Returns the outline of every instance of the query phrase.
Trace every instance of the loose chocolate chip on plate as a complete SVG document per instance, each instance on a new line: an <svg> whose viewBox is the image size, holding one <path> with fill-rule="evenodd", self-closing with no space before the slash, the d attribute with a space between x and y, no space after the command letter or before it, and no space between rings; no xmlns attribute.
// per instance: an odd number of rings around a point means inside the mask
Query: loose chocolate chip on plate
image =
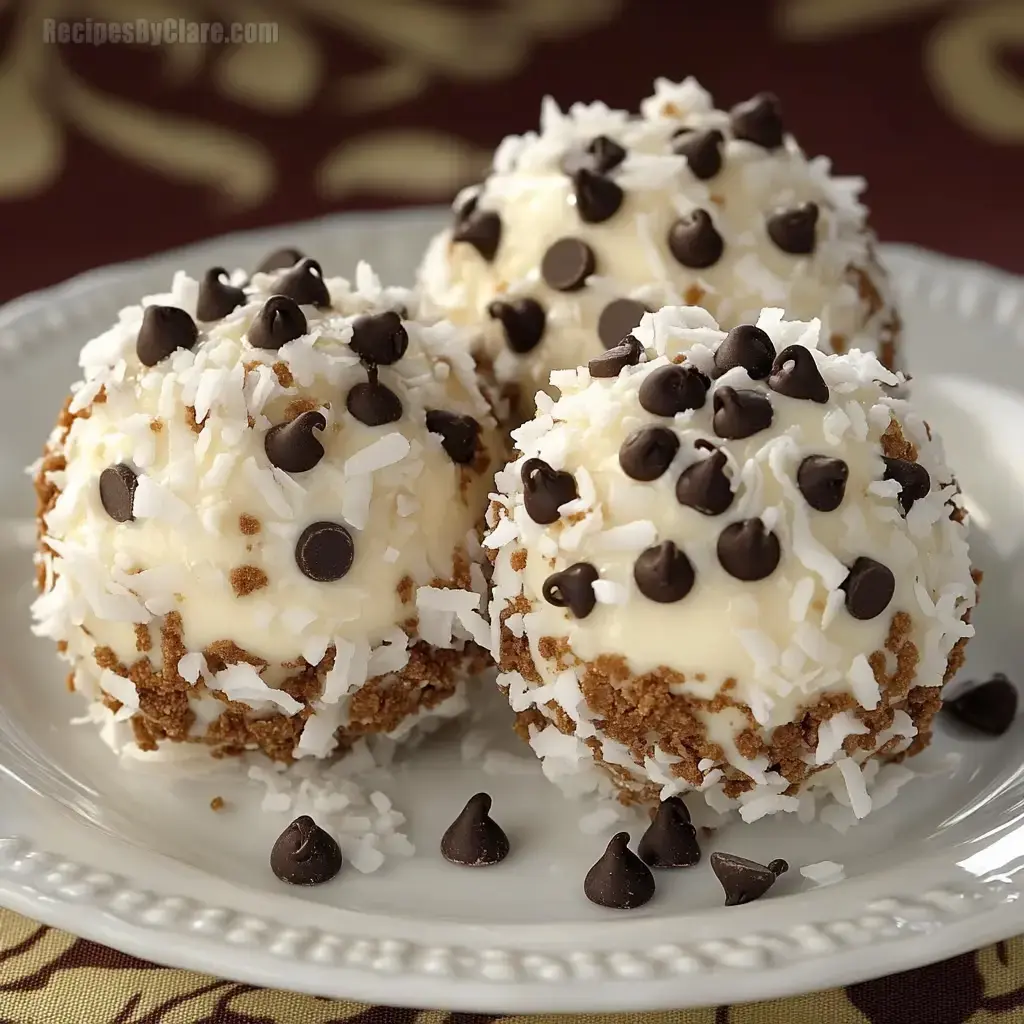
<svg viewBox="0 0 1024 1024"><path fill-rule="evenodd" d="M719 261L724 251L724 242L707 211L700 209L696 209L676 220L668 231L668 246L676 261L687 268L700 269L710 267Z"/></svg>
<svg viewBox="0 0 1024 1024"><path fill-rule="evenodd" d="M674 868L689 867L699 862L701 853L696 834L683 800L676 795L661 801L652 821L638 844L638 854L643 861L653 868Z"/></svg>
<svg viewBox="0 0 1024 1024"><path fill-rule="evenodd" d="M393 310L380 313L360 316L352 324L352 336L349 343L352 350L364 361L377 365L390 365L400 360L407 350L409 341L407 332L401 321L400 315Z"/></svg>
<svg viewBox="0 0 1024 1024"><path fill-rule="evenodd" d="M136 352L141 363L148 367L155 366L178 349L192 349L198 340L198 328L190 315L179 307L153 305L146 307L136 343Z"/></svg>
<svg viewBox="0 0 1024 1024"><path fill-rule="evenodd" d="M1001 736L1007 731L1015 718L1018 702L1018 695L1015 687L1003 673L997 673L989 680L980 684L970 684L957 696L947 700L942 704L943 711L965 724L981 732L994 736Z"/></svg>
<svg viewBox="0 0 1024 1024"><path fill-rule="evenodd" d="M256 268L256 272L263 273L268 273L278 270L290 268L304 258L304 253L293 247L283 247L268 254Z"/></svg>
<svg viewBox="0 0 1024 1024"><path fill-rule="evenodd" d="M713 355L716 375L721 375L738 366L742 366L751 378L756 380L768 377L771 372L776 355L774 344L766 332L754 325L747 324L736 327L729 331Z"/></svg>
<svg viewBox="0 0 1024 1024"><path fill-rule="evenodd" d="M821 375L811 350L801 345L791 345L784 349L775 358L768 381L769 387L775 392L792 398L809 400L821 404L827 403L829 399L829 389Z"/></svg>
<svg viewBox="0 0 1024 1024"><path fill-rule="evenodd" d="M547 602L557 607L567 607L576 619L586 618L593 610L597 603L592 584L600 577L597 570L592 564L581 562L548 576L542 587L542 595Z"/></svg>
<svg viewBox="0 0 1024 1024"><path fill-rule="evenodd" d="M702 459L688 467L681 473L676 486L676 497L680 504L691 507L705 515L711 516L723 514L730 506L734 498L729 479L724 471L728 460L724 452L716 450L707 458Z"/></svg>
<svg viewBox="0 0 1024 1024"><path fill-rule="evenodd" d="M316 260L306 257L275 280L275 291L292 299L300 305L313 305L319 308L328 308L331 303L330 294L324 281L320 265Z"/></svg>
<svg viewBox="0 0 1024 1024"><path fill-rule="evenodd" d="M489 316L500 321L504 329L506 342L510 350L521 355L530 352L541 342L546 326L546 314L540 303L531 298L518 298L510 301L498 300L492 301L488 306Z"/></svg>
<svg viewBox="0 0 1024 1024"><path fill-rule="evenodd" d="M779 539L774 532L768 531L760 517L737 521L721 531L717 544L717 552L720 565L732 576L743 581L752 582L767 578L778 566L781 555Z"/></svg>
<svg viewBox="0 0 1024 1024"><path fill-rule="evenodd" d="M627 150L609 136L597 135L584 147L574 147L568 151L562 160L561 165L562 171L571 177L581 169L586 169L598 174L606 174L621 164L627 155Z"/></svg>
<svg viewBox="0 0 1024 1024"><path fill-rule="evenodd" d="M642 303L628 298L619 298L611 301L603 309L599 316L597 330L598 336L606 349L614 347L626 338L639 324L643 316L648 310Z"/></svg>
<svg viewBox="0 0 1024 1024"><path fill-rule="evenodd" d="M856 559L851 568L848 576L841 586L846 595L845 604L848 611L854 618L861 620L870 620L882 613L892 600L895 588L895 577L888 567L868 557L863 556Z"/></svg>
<svg viewBox="0 0 1024 1024"><path fill-rule="evenodd" d="M595 378L616 378L624 367L638 364L644 352L644 348L636 338L631 335L625 338L622 342L598 356L588 361L588 368L591 376Z"/></svg>
<svg viewBox="0 0 1024 1024"><path fill-rule="evenodd" d="M723 386L716 389L713 395L713 429L718 436L727 439L743 439L769 427L772 421L773 413L771 404L765 396L757 391Z"/></svg>
<svg viewBox="0 0 1024 1024"><path fill-rule="evenodd" d="M641 385L638 395L639 403L644 410L656 415L668 417L687 410L701 408L705 405L707 391L710 385L709 379L694 367L671 364L659 368L648 374Z"/></svg>
<svg viewBox="0 0 1024 1024"><path fill-rule="evenodd" d="M779 859L771 861L767 866L735 855L716 851L710 855L710 864L725 893L725 906L735 906L745 904L757 899L762 896L771 888L778 876L789 870L786 860Z"/></svg>
<svg viewBox="0 0 1024 1024"><path fill-rule="evenodd" d="M524 501L526 512L534 522L544 525L556 522L559 518L559 507L578 497L576 482L571 473L564 471L557 471L541 459L531 458L526 461L521 470L521 477L524 489Z"/></svg>
<svg viewBox="0 0 1024 1024"><path fill-rule="evenodd" d="M730 113L730 125L735 138L751 142L770 150L780 147L784 140L784 129L777 97L770 93L763 92L735 106Z"/></svg>
<svg viewBox="0 0 1024 1024"><path fill-rule="evenodd" d="M268 430L265 439L265 450L271 465L290 473L305 472L315 467L324 456L324 447L313 431L326 429L326 418L319 411L305 411L289 422L275 425Z"/></svg>
<svg viewBox="0 0 1024 1024"><path fill-rule="evenodd" d="M443 410L426 410L426 426L430 433L439 434L442 438L442 447L454 463L461 465L472 463L477 450L480 431L479 421L468 415L458 414Z"/></svg>
<svg viewBox="0 0 1024 1024"><path fill-rule="evenodd" d="M576 200L576 208L581 220L587 223L601 223L610 219L621 207L624 197L623 189L607 176L593 172L585 168L581 168L572 176Z"/></svg>
<svg viewBox="0 0 1024 1024"><path fill-rule="evenodd" d="M247 337L250 345L255 348L275 351L288 342L304 335L308 328L306 317L295 301L283 295L274 295L267 299L250 326Z"/></svg>
<svg viewBox="0 0 1024 1024"><path fill-rule="evenodd" d="M848 466L843 460L819 455L810 455L802 461L797 472L797 486L810 507L822 512L831 512L839 507L845 495L845 489L849 474Z"/></svg>
<svg viewBox="0 0 1024 1024"><path fill-rule="evenodd" d="M702 131L690 131L676 136L673 142L673 151L678 155L686 157L688 166L692 174L700 180L708 180L714 177L720 172L722 165L722 154L721 149L724 139L723 133L715 128Z"/></svg>
<svg viewBox="0 0 1024 1024"><path fill-rule="evenodd" d="M510 851L510 844L506 834L490 816L492 798L486 793L478 793L469 800L463 810L445 832L440 845L442 856L451 863L463 866L488 866L502 862Z"/></svg>
<svg viewBox="0 0 1024 1024"><path fill-rule="evenodd" d="M660 477L668 468L680 447L679 438L673 431L661 426L639 427L625 439L619 450L619 463L625 474L636 481L651 481Z"/></svg>
<svg viewBox="0 0 1024 1024"><path fill-rule="evenodd" d="M790 209L780 210L770 215L767 221L767 231L770 238L781 251L794 255L805 255L813 253L816 247L816 230L819 217L819 207L812 201Z"/></svg>
<svg viewBox="0 0 1024 1024"><path fill-rule="evenodd" d="M901 484L902 489L899 495L899 501L904 513L909 512L916 500L925 498L930 490L931 484L929 472L918 463L898 458L882 457L885 464L884 479L896 481Z"/></svg>
<svg viewBox="0 0 1024 1024"><path fill-rule="evenodd" d="M673 603L683 599L691 591L695 581L695 574L691 563L684 553L670 540L642 551L634 563L634 579L638 589L647 598L658 603Z"/></svg>
<svg viewBox="0 0 1024 1024"><path fill-rule="evenodd" d="M489 262L493 261L499 246L502 234L502 220L497 212L479 209L474 197L471 209L467 210L464 206L457 220L452 235L453 241L470 244L476 249L482 258Z"/></svg>
<svg viewBox="0 0 1024 1024"><path fill-rule="evenodd" d="M123 523L134 520L133 501L137 483L137 474L127 465L122 463L110 466L103 470L99 479L99 494L102 507L115 522Z"/></svg>
<svg viewBox="0 0 1024 1024"><path fill-rule="evenodd" d="M222 267L215 267L206 271L200 284L197 305L197 319L201 321L213 321L223 318L247 300L243 288L231 285L226 270Z"/></svg>
<svg viewBox="0 0 1024 1024"><path fill-rule="evenodd" d="M353 417L368 426L378 426L397 421L401 418L403 410L400 398L394 391L379 382L377 367L372 365L368 369L368 381L354 386L348 393L346 400L346 407Z"/></svg>
<svg viewBox="0 0 1024 1024"><path fill-rule="evenodd" d="M332 582L345 576L351 567L354 557L354 544L348 529L340 524L328 521L321 521L310 524L300 535L295 550L296 563L304 575L317 582Z"/></svg>
<svg viewBox="0 0 1024 1024"><path fill-rule="evenodd" d="M343 860L341 850L333 837L317 825L311 817L303 814L286 827L274 844L270 857L270 865L274 874L283 881L298 885L316 885L329 881L337 875L342 866Z"/></svg>
<svg viewBox="0 0 1024 1024"><path fill-rule="evenodd" d="M584 883L584 892L587 898L595 904L613 909L632 909L645 905L655 894L655 883L653 875L645 863L628 848L629 834L622 832L615 835L608 844L605 852L587 873Z"/></svg>
<svg viewBox="0 0 1024 1024"><path fill-rule="evenodd" d="M570 237L564 237L553 243L544 254L541 264L541 274L544 281L554 290L566 292L578 290L584 286L587 277L595 271L596 262L593 250L582 240Z"/></svg>

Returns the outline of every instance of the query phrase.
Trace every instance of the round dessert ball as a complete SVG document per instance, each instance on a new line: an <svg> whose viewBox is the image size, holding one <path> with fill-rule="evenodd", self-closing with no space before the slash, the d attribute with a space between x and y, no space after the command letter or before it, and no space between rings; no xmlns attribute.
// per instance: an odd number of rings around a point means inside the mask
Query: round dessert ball
<svg viewBox="0 0 1024 1024"><path fill-rule="evenodd" d="M258 748L277 760L342 753L358 736L381 733L395 738L463 709L463 683L489 639L480 612L485 583L476 561L497 436L461 329L421 318L408 290L383 287L367 265L358 267L355 287L342 278L324 279L316 262L293 252L272 255L252 277L213 267L198 281L178 272L169 291L122 310L116 323L80 352L84 379L75 385L36 469L40 536L35 632L54 639L72 668L71 685L89 699L112 740L150 751L167 742L204 744L217 754Z"/></svg>
<svg viewBox="0 0 1024 1024"><path fill-rule="evenodd" d="M821 349L841 353L855 347L877 352L885 365L892 366L900 327L859 199L863 179L832 176L827 158L808 159L786 128L776 99L765 93L728 111L715 109L711 97L692 78L678 85L660 78L638 117L600 104L575 104L564 114L549 97L543 104L540 131L509 137L499 146L488 178L457 196L452 226L432 241L419 273L425 299L455 322L481 327L477 360L512 403L511 418L532 414L535 391L547 387L550 371L579 365L624 338L647 310L685 304L705 306L726 329L755 319L763 306L780 306L795 318L823 317Z"/></svg>
<svg viewBox="0 0 1024 1024"><path fill-rule="evenodd" d="M633 338L575 370L555 372L558 401L540 395L537 415L513 434L521 456L498 474L484 546L494 560L490 616L500 682L546 774L572 793L615 790L624 801L650 802L697 790L716 812L738 807L747 821L778 811L813 812L816 794L831 793L859 818L871 808L870 788L879 764L927 746L943 686L961 663L976 597L957 485L927 424L895 392L904 379L864 351L831 356L817 349L818 323L785 322L779 309L764 309L757 322L722 332L705 309L683 306L645 315Z"/></svg>

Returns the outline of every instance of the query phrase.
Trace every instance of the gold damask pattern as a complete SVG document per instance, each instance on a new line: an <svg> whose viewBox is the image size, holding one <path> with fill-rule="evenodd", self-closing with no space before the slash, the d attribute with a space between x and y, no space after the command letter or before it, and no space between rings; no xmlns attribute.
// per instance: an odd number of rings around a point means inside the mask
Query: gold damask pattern
<svg viewBox="0 0 1024 1024"><path fill-rule="evenodd" d="M7 911L0 911L0 1024L493 1024L566 1024L571 1019L587 1024L1010 1024L1024 1020L1024 938L1000 944L925 969L873 982L794 998L739 1006L640 1014L581 1015L571 1018L548 1015L525 1017L377 1007L263 989L180 970L158 967L40 925Z"/></svg>

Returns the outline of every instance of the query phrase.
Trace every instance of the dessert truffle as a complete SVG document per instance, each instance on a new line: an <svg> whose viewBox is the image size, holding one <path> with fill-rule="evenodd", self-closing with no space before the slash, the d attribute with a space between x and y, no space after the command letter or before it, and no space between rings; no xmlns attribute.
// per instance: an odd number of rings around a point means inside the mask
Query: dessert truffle
<svg viewBox="0 0 1024 1024"><path fill-rule="evenodd" d="M70 685L94 703L91 710L111 742L151 750L169 741L204 744L217 755L258 748L277 760L342 753L360 735L401 737L464 708L463 682L482 659L489 635L480 613L485 585L478 563L479 533L495 466L496 432L460 328L420 317L413 294L384 286L364 263L352 285L342 278L324 279L316 262L304 258L246 276L214 268L200 282L178 272L168 293L146 297L80 352L82 373L34 471L39 501L38 597L33 608L36 633L54 639L71 668Z"/></svg>
<svg viewBox="0 0 1024 1024"><path fill-rule="evenodd" d="M859 818L871 809L870 784L882 763L925 747L944 684L960 664L976 595L957 485L927 424L896 393L903 379L868 353L827 354L816 349L820 323L786 322L777 308L725 334L701 307L669 307L643 317L636 343L551 377L562 394L556 402L540 394L537 414L513 434L520 457L498 474L483 545L494 560L490 618L500 683L547 775L572 794L598 789L630 802L652 802L696 790L716 812L737 808L747 821L782 810L813 814L817 795L830 794Z"/></svg>
<svg viewBox="0 0 1024 1024"><path fill-rule="evenodd" d="M865 183L858 177L833 177L826 157L807 158L784 124L776 98L764 94L729 111L715 109L711 96L691 78L677 85L660 78L636 117L600 103L575 104L564 114L550 97L543 102L540 131L506 138L497 150L490 175L455 199L452 226L433 240L420 269L424 299L455 322L480 328L477 356L483 372L512 401L511 418L531 415L536 390L548 387L550 370L575 367L620 342L650 309L693 303L707 308L726 329L755 319L762 306L780 306L795 318L823 317L821 350L841 353L855 347L877 352L884 365L892 366L900 328L859 197Z"/></svg>

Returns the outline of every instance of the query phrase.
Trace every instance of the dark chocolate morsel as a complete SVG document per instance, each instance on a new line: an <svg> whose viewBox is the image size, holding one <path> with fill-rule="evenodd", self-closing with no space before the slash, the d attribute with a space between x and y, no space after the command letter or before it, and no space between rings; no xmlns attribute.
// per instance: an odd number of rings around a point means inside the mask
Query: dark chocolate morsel
<svg viewBox="0 0 1024 1024"><path fill-rule="evenodd" d="M882 457L885 464L884 479L896 481L901 484L902 489L899 495L899 501L904 513L908 512L915 502L927 496L931 487L930 475L926 469L918 463L898 458Z"/></svg>
<svg viewBox="0 0 1024 1024"><path fill-rule="evenodd" d="M488 793L478 793L469 800L460 814L444 833L440 846L443 857L451 863L463 866L487 866L496 864L505 859L510 851L510 845L506 834L490 816L492 801Z"/></svg>
<svg viewBox="0 0 1024 1024"><path fill-rule="evenodd" d="M654 817L639 843L637 849L640 858L652 868L678 868L689 867L699 862L701 853L696 834L683 800L676 795L660 802Z"/></svg>
<svg viewBox="0 0 1024 1024"><path fill-rule="evenodd" d="M475 248L483 259L489 262L493 261L499 246L502 234L502 222L499 214L493 211L479 209L475 199L460 210L452 235L453 241L470 244Z"/></svg>
<svg viewBox="0 0 1024 1024"><path fill-rule="evenodd" d="M353 417L368 426L378 426L397 421L401 418L403 411L401 400L395 392L379 382L377 368L372 364L368 369L368 381L354 386L348 393L346 400L346 407Z"/></svg>
<svg viewBox="0 0 1024 1024"><path fill-rule="evenodd" d="M672 541L665 541L643 551L634 562L634 580L639 591L650 600L660 603L673 603L683 599L691 591L695 581L695 572L688 558Z"/></svg>
<svg viewBox="0 0 1024 1024"><path fill-rule="evenodd" d="M1018 695L1015 687L1003 673L997 673L990 679L980 684L970 684L956 696L945 700L942 706L943 711L963 723L987 735L1000 736L1007 731L1015 718L1018 702Z"/></svg>
<svg viewBox="0 0 1024 1024"><path fill-rule="evenodd" d="M784 252L795 255L808 255L814 252L816 247L816 232L819 215L819 207L812 201L796 207L777 211L768 217L766 224L768 235L777 247Z"/></svg>
<svg viewBox="0 0 1024 1024"><path fill-rule="evenodd" d="M305 257L277 278L274 283L275 291L292 299L300 305L313 305L319 308L328 308L331 303L330 294L324 281L320 265L316 260Z"/></svg>
<svg viewBox="0 0 1024 1024"><path fill-rule="evenodd" d="M797 472L797 486L810 507L822 512L831 512L838 508L843 500L849 473L848 466L843 460L819 455L810 455L802 461Z"/></svg>
<svg viewBox="0 0 1024 1024"><path fill-rule="evenodd" d="M574 146L566 153L561 162L563 172L572 177L582 168L598 174L606 174L621 164L627 155L627 150L609 136L597 135L584 147Z"/></svg>
<svg viewBox="0 0 1024 1024"><path fill-rule="evenodd" d="M716 176L722 168L722 146L724 139L723 133L717 129L684 132L676 136L673 142L673 151L678 155L686 157L690 172L700 180L707 180Z"/></svg>
<svg viewBox="0 0 1024 1024"><path fill-rule="evenodd" d="M293 247L283 247L268 254L259 264L256 268L257 273L267 273L292 267L304 258L304 253Z"/></svg>
<svg viewBox="0 0 1024 1024"><path fill-rule="evenodd" d="M661 426L640 427L631 433L623 442L619 451L619 463L625 474L636 481L651 481L660 477L668 468L680 447L679 438L673 431Z"/></svg>
<svg viewBox="0 0 1024 1024"><path fill-rule="evenodd" d="M859 620L869 620L875 618L886 609L894 596L895 580L893 573L888 567L866 556L855 559L849 574L841 587L845 592L845 605L850 615Z"/></svg>
<svg viewBox="0 0 1024 1024"><path fill-rule="evenodd" d="M801 345L791 345L784 349L775 358L768 381L769 387L775 392L792 398L809 400L821 404L827 403L829 399L829 389L821 375L811 350Z"/></svg>
<svg viewBox="0 0 1024 1024"><path fill-rule="evenodd" d="M714 361L716 374L721 375L738 366L742 366L751 378L755 380L767 378L771 372L776 353L774 345L767 333L755 325L743 324L730 330L715 352Z"/></svg>
<svg viewBox="0 0 1024 1024"><path fill-rule="evenodd" d="M121 523L134 520L133 501L137 483L137 474L127 465L122 463L106 467L99 476L99 494L101 505L113 521Z"/></svg>
<svg viewBox="0 0 1024 1024"><path fill-rule="evenodd" d="M751 518L733 523L721 531L717 544L718 559L725 571L739 580L751 582L767 578L775 571L782 556L778 537L774 532L768 531L760 518Z"/></svg>
<svg viewBox="0 0 1024 1024"><path fill-rule="evenodd" d="M571 473L564 471L557 471L541 459L531 458L526 461L521 470L521 477L524 489L524 501L526 512L534 522L544 525L556 522L559 518L559 507L578 497L576 482Z"/></svg>
<svg viewBox="0 0 1024 1024"><path fill-rule="evenodd" d="M730 113L730 125L735 138L751 142L770 150L780 147L784 140L784 129L777 97L770 93L762 92L751 99L736 105Z"/></svg>
<svg viewBox="0 0 1024 1024"><path fill-rule="evenodd" d="M768 866L731 854L715 851L710 856L710 864L725 893L725 906L735 906L745 904L757 899L765 894L771 887L778 876L788 870L788 864L782 859L772 860Z"/></svg>
<svg viewBox="0 0 1024 1024"><path fill-rule="evenodd" d="M318 582L332 582L345 576L351 567L354 557L354 544L348 529L339 523L320 521L310 524L300 535L295 548L295 558L300 571L309 578Z"/></svg>
<svg viewBox="0 0 1024 1024"><path fill-rule="evenodd" d="M352 336L349 343L352 350L364 361L378 365L390 365L401 359L407 350L409 341L407 332L398 313L393 310L380 313L360 316L352 324Z"/></svg>
<svg viewBox="0 0 1024 1024"><path fill-rule="evenodd" d="M595 378L616 378L624 367L638 364L645 349L635 337L629 335L618 345L589 360L588 367L591 376Z"/></svg>
<svg viewBox="0 0 1024 1024"><path fill-rule="evenodd" d="M576 199L576 208L581 220L588 224L601 223L610 219L621 207L624 197L623 189L609 177L581 167L572 177Z"/></svg>
<svg viewBox="0 0 1024 1024"><path fill-rule="evenodd" d="M644 410L655 415L668 417L687 410L703 408L710 382L705 375L692 366L669 364L652 371L644 380L639 390L638 400Z"/></svg>
<svg viewBox="0 0 1024 1024"><path fill-rule="evenodd" d="M439 434L442 438L442 447L454 463L461 465L472 463L477 451L480 432L480 426L477 420L468 415L454 413L443 410L426 410L426 426L430 433Z"/></svg>
<svg viewBox="0 0 1024 1024"><path fill-rule="evenodd" d="M494 300L488 306L488 315L502 323L508 348L518 354L525 354L531 351L541 342L546 326L546 315L544 309L539 302L529 297L510 300Z"/></svg>
<svg viewBox="0 0 1024 1024"><path fill-rule="evenodd" d="M702 269L712 266L720 260L724 251L724 240L717 230L708 212L702 209L694 209L688 214L676 220L669 230L668 241L669 250L678 263L690 269Z"/></svg>
<svg viewBox="0 0 1024 1024"><path fill-rule="evenodd" d="M247 337L250 345L255 348L267 350L276 350L288 342L304 335L308 328L306 317L295 301L283 295L273 295L267 299L250 326Z"/></svg>
<svg viewBox="0 0 1024 1024"><path fill-rule="evenodd" d="M573 564L564 570L554 573L547 577L542 587L542 594L546 602L557 607L567 607L576 619L586 618L593 610L597 602L592 585L599 577L597 569L589 563L582 562Z"/></svg>
<svg viewBox="0 0 1024 1024"><path fill-rule="evenodd" d="M629 834L622 832L615 835L608 844L605 852L587 873L584 883L584 892L587 898L595 904L613 909L634 909L647 903L655 894L655 883L653 875L645 863L628 848Z"/></svg>
<svg viewBox="0 0 1024 1024"><path fill-rule="evenodd" d="M332 836L317 825L311 817L303 814L286 827L274 844L270 857L270 865L274 874L283 881L298 885L315 885L329 881L337 875L342 866L343 860L340 848Z"/></svg>
<svg viewBox="0 0 1024 1024"><path fill-rule="evenodd" d="M642 303L628 298L619 298L611 301L603 309L598 320L597 332L600 340L606 349L614 347L624 340L639 324L643 316L648 310Z"/></svg>
<svg viewBox="0 0 1024 1024"><path fill-rule="evenodd" d="M226 316L236 308L245 303L246 297L243 289L230 284L226 270L222 267L214 267L206 271L200 284L197 305L197 319L206 322L218 320Z"/></svg>
<svg viewBox="0 0 1024 1024"><path fill-rule="evenodd" d="M680 504L690 507L703 514L711 516L723 514L732 504L734 497L729 478L724 471L728 461L724 452L716 450L709 457L701 459L688 467L681 474L676 485L676 497Z"/></svg>
<svg viewBox="0 0 1024 1024"><path fill-rule="evenodd" d="M326 419L322 413L313 410L302 413L289 422L275 425L268 430L265 439L265 450L271 465L290 473L305 472L315 467L324 456L324 447L312 431L326 429Z"/></svg>
<svg viewBox="0 0 1024 1024"><path fill-rule="evenodd" d="M148 367L153 367L179 349L193 349L198 339L198 329L192 317L185 310L172 306L149 305L145 310L136 343L136 352L141 363Z"/></svg>
<svg viewBox="0 0 1024 1024"><path fill-rule="evenodd" d="M771 425L773 415L772 406L766 396L757 391L721 386L713 392L713 429L719 437L736 440L745 438L767 428Z"/></svg>
<svg viewBox="0 0 1024 1024"><path fill-rule="evenodd" d="M541 263L541 277L554 290L565 292L577 291L584 286L587 277L595 271L596 263L594 252L586 242L576 238L564 237L555 242L546 250Z"/></svg>

